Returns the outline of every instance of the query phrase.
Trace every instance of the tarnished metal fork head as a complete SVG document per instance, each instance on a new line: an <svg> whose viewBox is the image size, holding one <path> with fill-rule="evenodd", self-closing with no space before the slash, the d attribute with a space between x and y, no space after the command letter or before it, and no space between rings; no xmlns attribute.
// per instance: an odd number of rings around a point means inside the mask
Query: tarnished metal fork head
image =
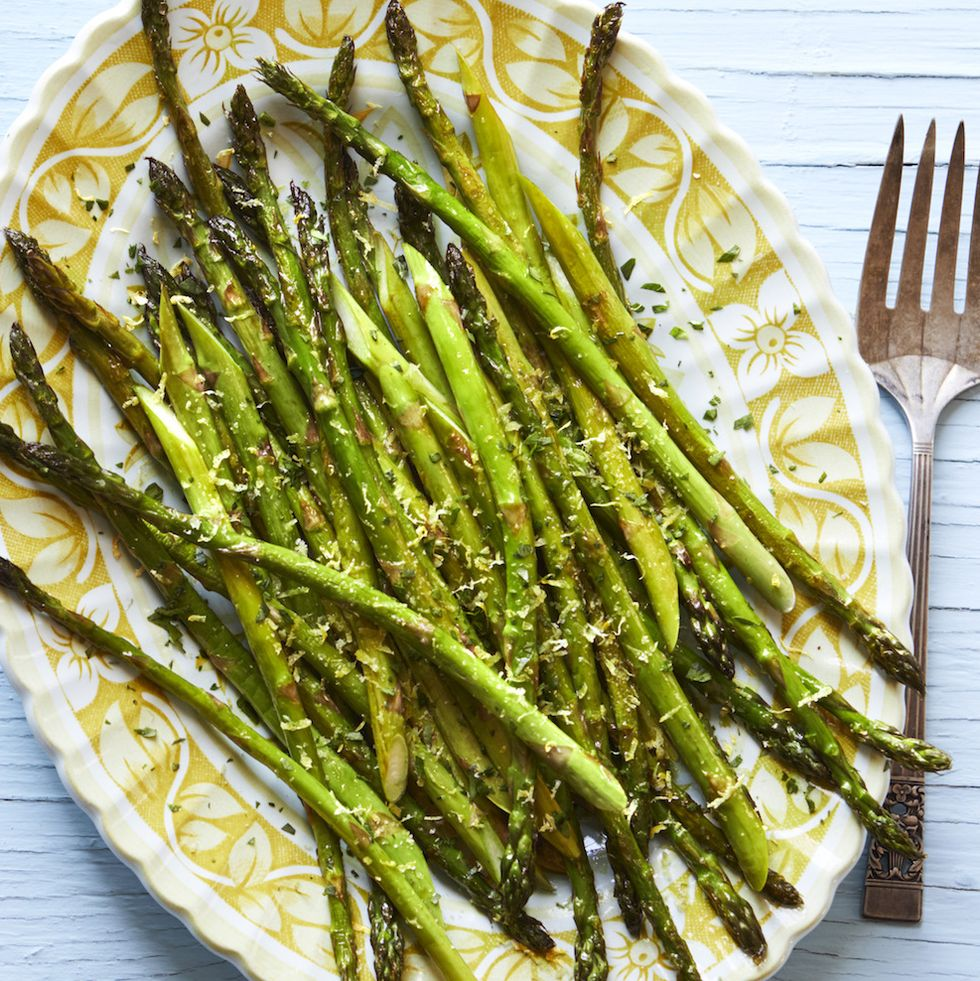
<svg viewBox="0 0 980 981"><path fill-rule="evenodd" d="M900 117L889 149L871 227L860 284L857 325L860 352L881 385L892 394L905 412L915 441L930 439L940 412L952 398L980 382L980 175L975 192L964 309L961 314L953 308L965 163L965 136L962 122L957 129L948 168L940 219L932 293L928 309L923 309L922 286L935 162L935 121L930 124L916 173L895 304L889 308L886 299L903 170L904 124Z"/></svg>

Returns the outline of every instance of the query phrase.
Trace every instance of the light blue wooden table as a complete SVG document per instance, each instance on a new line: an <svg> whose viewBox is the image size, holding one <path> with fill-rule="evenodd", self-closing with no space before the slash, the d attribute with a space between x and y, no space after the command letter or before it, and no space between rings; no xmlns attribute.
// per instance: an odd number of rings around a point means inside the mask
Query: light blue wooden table
<svg viewBox="0 0 980 981"><path fill-rule="evenodd" d="M788 198L807 236L821 254L843 305L853 310L866 234L885 150L898 112L905 112L910 144L920 139L931 116L938 118L940 158L948 152L957 120L966 119L969 158L980 160L980 9L974 0L822 0L818 5L795 0L708 1L697 5L677 0L654 4L635 0L628 12L628 27L654 44L677 72L707 93L722 119L744 137ZM929 782L925 917L920 927L864 922L859 915L864 863L843 883L827 919L801 943L779 975L781 981L883 979L895 975L920 981L980 978L980 666L976 664L980 624L980 395L957 400L945 418L937 444L928 734L956 757L955 771ZM239 974L204 948L146 894L136 877L116 860L65 792L47 756L31 735L15 693L0 681L0 978L24 981L175 978L226 981ZM107 7L106 0L48 0L43 4L5 0L0 6L0 133L11 125L43 69L63 52L84 22ZM898 456L897 480L904 495L908 476L908 438L895 409L886 402L882 410Z"/></svg>

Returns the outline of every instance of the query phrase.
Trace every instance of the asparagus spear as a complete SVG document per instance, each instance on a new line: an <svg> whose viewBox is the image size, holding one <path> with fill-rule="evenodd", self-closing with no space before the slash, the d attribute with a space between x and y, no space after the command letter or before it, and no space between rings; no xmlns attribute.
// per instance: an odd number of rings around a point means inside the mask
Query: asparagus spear
<svg viewBox="0 0 980 981"><path fill-rule="evenodd" d="M576 793L600 810L622 810L627 802L621 787L606 769L534 708L487 664L488 654L465 647L449 633L392 598L295 552L237 533L226 524L214 522L205 517L185 515L132 488L114 473L68 457L42 444L23 444L23 451L41 469L69 479L139 514L142 518L199 545L228 554L293 579L376 622L459 683L521 739L548 768L569 781ZM156 424L166 432L171 454L177 450L191 455L197 451L170 412L161 405L151 405Z"/></svg>
<svg viewBox="0 0 980 981"><path fill-rule="evenodd" d="M779 610L793 607L794 597L791 582L777 563L747 529L739 516L688 462L644 403L632 392L594 339L584 334L556 297L527 275L525 264L502 239L438 184L424 170L374 136L355 119L305 85L284 67L260 58L259 73L270 86L312 116L328 124L338 137L408 190L458 233L511 295L531 310L543 331L549 333L608 408L634 430L642 446L698 519L711 529L714 539L725 543L725 554Z"/></svg>
<svg viewBox="0 0 980 981"><path fill-rule="evenodd" d="M756 888L762 885L767 865L767 849L761 824L744 790L739 788L731 766L720 756L700 716L693 710L671 672L663 651L652 639L583 498L547 420L541 418L502 357L484 361L503 397L507 400L525 431L525 440L533 440L542 474L551 496L573 538L581 567L588 573L628 657L641 692L664 721L669 737L710 800L718 800L717 808L747 879ZM461 286L469 299L464 305L468 322L477 323L483 299L472 280L467 288L466 263L458 249L450 248L446 260L459 296Z"/></svg>
<svg viewBox="0 0 980 981"><path fill-rule="evenodd" d="M263 239L263 232L261 227L260 216L261 205L253 196L241 175L227 167L215 166L215 171L222 184L225 195L234 215L245 228L259 240ZM220 213L211 217L224 216Z"/></svg>
<svg viewBox="0 0 980 981"><path fill-rule="evenodd" d="M438 245L430 212L419 204L401 185L396 185L394 197L398 213L398 226L402 240L422 254L443 280L448 280L443 254Z"/></svg>
<svg viewBox="0 0 980 981"><path fill-rule="evenodd" d="M701 806L688 795L674 787L668 796L667 805L672 816L689 831L695 839L733 866L737 865L735 857L722 832L708 817ZM778 873L770 869L761 893L770 903L787 908L801 908L804 900L794 886Z"/></svg>
<svg viewBox="0 0 980 981"><path fill-rule="evenodd" d="M640 571L646 594L652 605L668 650L672 650L677 641L680 624L678 595L672 557L640 484L608 414L566 364L562 363L558 374L583 432L587 446L606 485L611 490L611 503L618 516L619 524L628 547Z"/></svg>
<svg viewBox="0 0 980 981"><path fill-rule="evenodd" d="M229 462L230 452L221 440L215 418L204 392L204 382L178 328L177 321L168 293L164 287L160 299L159 328L164 389L171 404L200 451L211 474L225 511L239 519L240 502L236 477Z"/></svg>
<svg viewBox="0 0 980 981"><path fill-rule="evenodd" d="M134 667L149 680L180 700L247 754L268 768L285 783L342 838L373 879L378 882L406 920L412 925L423 948L448 978L476 980L456 951L437 912L415 891L407 875L351 809L340 802L331 788L321 782L272 742L243 722L223 704L121 637L108 632L91 621L65 609L61 603L29 581L20 569L5 559L0 559L0 585L100 650Z"/></svg>
<svg viewBox="0 0 980 981"><path fill-rule="evenodd" d="M41 304L50 308L59 316L79 323L88 330L100 336L127 364L131 364L150 385L156 386L160 380L159 366L153 354L137 336L121 324L116 317L99 304L85 297L68 275L58 266L54 264L35 239L23 232L7 227L6 236L30 289Z"/></svg>
<svg viewBox="0 0 980 981"><path fill-rule="evenodd" d="M382 891L374 888L368 898L368 908L371 945L374 952L374 968L376 981L401 981L404 964L404 937L394 908Z"/></svg>
<svg viewBox="0 0 980 981"><path fill-rule="evenodd" d="M172 57L167 0L142 0L141 9L144 35L149 42L156 81L171 123L178 138L185 163L197 196L208 214L231 214L220 182L199 140L196 125L189 111L177 77L177 69Z"/></svg>
<svg viewBox="0 0 980 981"><path fill-rule="evenodd" d="M438 510L450 539L450 547L461 554L461 560L482 599L488 621L493 627L502 621L503 587L495 571L480 527L473 512L464 506L464 497L455 473L448 464L442 446L427 419L428 408L405 373L406 361L376 356L372 352L382 346L372 336L378 333L367 314L336 277L331 276L331 286L334 302L343 321L350 350L365 354L359 359L375 375L385 402L392 414L399 435L409 454L421 482L433 504ZM418 366L408 365L409 370Z"/></svg>
<svg viewBox="0 0 980 981"><path fill-rule="evenodd" d="M605 981L609 973L602 919L598 906L598 900L593 872L587 856L580 826L574 812L572 799L566 788L561 788L559 797L564 819L572 826L580 853L579 857L566 859L565 868L570 882L573 914L576 930L574 954L574 981Z"/></svg>
<svg viewBox="0 0 980 981"><path fill-rule="evenodd" d="M507 236L507 226L444 110L429 88L419 56L416 35L399 0L390 0L386 13L385 23L389 47L407 94L439 158L468 207L498 235ZM326 124L332 126L329 120L323 119ZM336 134L347 143L342 134Z"/></svg>
<svg viewBox="0 0 980 981"><path fill-rule="evenodd" d="M609 239L608 228L600 200L603 166L597 146L598 124L602 103L602 73L612 53L622 21L624 4L611 2L593 21L590 42L585 53L580 90L579 141L579 168L577 187L579 207L584 217L589 242L598 261L621 301L626 302L625 292Z"/></svg>
<svg viewBox="0 0 980 981"><path fill-rule="evenodd" d="M505 578L503 652L510 682L522 689L530 702L537 698L537 564L534 533L518 466L507 447L508 440L465 335L457 308L447 287L422 255L406 244L405 252L413 278L420 307L465 423L485 467L497 507L502 531ZM523 753L514 752L508 776L511 796L508 843L502 866L502 891L506 902L516 909L524 906L534 888L534 772Z"/></svg>

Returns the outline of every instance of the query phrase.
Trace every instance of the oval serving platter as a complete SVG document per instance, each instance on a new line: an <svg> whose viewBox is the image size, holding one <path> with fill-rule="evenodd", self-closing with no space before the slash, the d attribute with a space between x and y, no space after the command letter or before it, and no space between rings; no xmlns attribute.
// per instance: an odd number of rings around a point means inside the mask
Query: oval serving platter
<svg viewBox="0 0 980 981"><path fill-rule="evenodd" d="M658 307L653 335L671 378L695 412L717 396L717 441L789 527L893 628L905 628L912 590L902 550L903 517L873 380L858 355L849 319L832 295L823 267L745 146L718 122L703 95L676 78L647 45L623 33L606 76L601 148L606 164L606 205L621 261L634 257L633 300ZM0 659L22 694L31 724L56 761L62 779L112 848L203 942L255 979L334 977L320 883L297 802L249 765L230 761L227 747L161 694L2 597ZM179 153L158 101L135 0L94 20L42 79L8 141L0 182L0 220L33 233L103 305L129 315L131 246L147 241L169 262L181 258L181 244L155 211L146 184L145 155L174 161ZM388 57L379 0L191 0L173 4L173 34L180 75L207 148L215 154L227 144L221 107L239 80L280 122L270 133L277 180L297 177L321 188L315 135L300 117L248 75L257 56L283 59L305 80L322 88L340 36L353 35L359 59L355 104L374 107L368 123L389 140L404 131L409 150L437 172L427 147L412 141L416 126ZM479 68L510 128L527 174L573 213L578 75L595 7L559 0L510 5L494 0L408 0L433 88L456 120L466 118L455 76L457 50ZM743 981L770 976L827 910L837 884L860 856L864 832L836 798L791 780L733 727L721 732L770 829L774 867L799 887L806 903L800 912L759 907L770 951L761 966L736 951L678 861L655 846L650 860L705 978ZM70 605L192 672L199 683L220 685L205 661L176 646L150 620L156 597L103 527L56 495L4 467L0 472L0 532L5 550ZM106 464L117 464L135 482L153 480L153 468L121 428L108 401L22 286L13 256L0 258L0 323L24 322L76 426ZM900 689L872 672L836 625L804 603L770 625L801 662L873 715L900 725L904 709ZM554 931L560 951L546 962L532 962L449 890L442 901L455 943L481 980L506 981L570 977L573 924L566 896L535 896L529 909ZM670 975L653 940L629 938L619 918L600 844L594 842L613 981L653 981ZM29 439L43 435L13 374L5 342L0 351L0 417ZM887 778L879 761L859 751L856 762L873 794L883 796ZM409 977L429 976L420 958L411 955ZM374 190L382 210L391 190L383 180ZM640 289L651 280L663 285L664 295Z"/></svg>

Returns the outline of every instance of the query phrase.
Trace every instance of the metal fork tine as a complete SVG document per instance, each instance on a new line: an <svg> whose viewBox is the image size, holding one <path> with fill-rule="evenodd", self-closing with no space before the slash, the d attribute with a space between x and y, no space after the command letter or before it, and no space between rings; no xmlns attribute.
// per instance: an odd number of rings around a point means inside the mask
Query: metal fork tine
<svg viewBox="0 0 980 981"><path fill-rule="evenodd" d="M967 277L965 311L975 311L980 305L980 170L978 170L976 189L974 198L971 231Z"/></svg>
<svg viewBox="0 0 980 981"><path fill-rule="evenodd" d="M919 162L914 186L900 274L896 308L913 303L921 305L922 281L935 161L935 122L933 119L928 129Z"/></svg>
<svg viewBox="0 0 980 981"><path fill-rule="evenodd" d="M904 118L899 116L886 159L872 220L860 284L857 317L860 323L863 314L868 314L875 308L884 307L893 245L901 186L904 151ZM879 358L865 356L868 361L873 362Z"/></svg>
<svg viewBox="0 0 980 981"><path fill-rule="evenodd" d="M953 309L965 160L965 134L964 125L961 121L956 132L947 173L938 236L934 278L930 311L942 313ZM951 358L955 353L955 331L952 350L947 353Z"/></svg>

